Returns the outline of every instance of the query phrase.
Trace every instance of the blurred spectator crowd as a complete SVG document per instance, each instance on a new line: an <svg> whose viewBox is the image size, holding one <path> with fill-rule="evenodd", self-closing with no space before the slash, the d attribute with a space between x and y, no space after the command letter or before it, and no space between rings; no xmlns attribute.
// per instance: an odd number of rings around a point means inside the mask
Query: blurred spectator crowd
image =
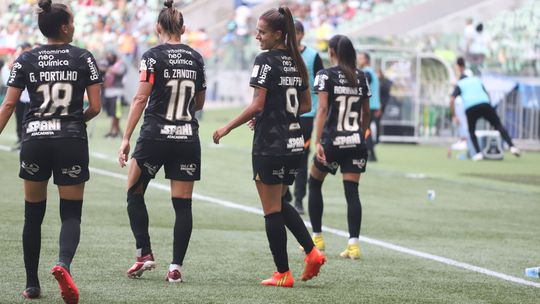
<svg viewBox="0 0 540 304"><path fill-rule="evenodd" d="M120 0L114 1L96 0L67 1L75 15L74 23L76 28L73 44L91 51L98 61L104 58L107 52L113 51L127 62L136 63L144 51L157 44L158 39L155 33L155 26L157 15L163 2L147 0ZM14 54L19 46L25 42L33 44L46 42L37 27L36 8L36 0L15 0L0 5L2 16L0 23L0 56ZM210 41L202 29L186 33L187 43L199 48L205 57L211 55ZM188 1L176 1L178 7L185 6L194 0Z"/></svg>

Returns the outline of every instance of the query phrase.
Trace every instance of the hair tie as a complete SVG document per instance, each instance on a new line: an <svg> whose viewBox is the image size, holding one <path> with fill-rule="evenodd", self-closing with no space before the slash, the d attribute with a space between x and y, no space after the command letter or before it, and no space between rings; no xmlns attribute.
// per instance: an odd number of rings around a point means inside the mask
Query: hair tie
<svg viewBox="0 0 540 304"><path fill-rule="evenodd" d="M283 15L285 15L285 9L283 7L279 7L278 12Z"/></svg>

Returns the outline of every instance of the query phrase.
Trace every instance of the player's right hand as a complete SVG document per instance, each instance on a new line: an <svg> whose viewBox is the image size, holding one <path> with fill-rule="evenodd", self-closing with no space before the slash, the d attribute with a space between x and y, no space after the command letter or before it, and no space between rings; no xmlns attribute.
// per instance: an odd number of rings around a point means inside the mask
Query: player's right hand
<svg viewBox="0 0 540 304"><path fill-rule="evenodd" d="M122 142L122 143L118 152L118 160L121 168L125 167L128 161L128 157L130 149L130 146L129 141L124 139Z"/></svg>

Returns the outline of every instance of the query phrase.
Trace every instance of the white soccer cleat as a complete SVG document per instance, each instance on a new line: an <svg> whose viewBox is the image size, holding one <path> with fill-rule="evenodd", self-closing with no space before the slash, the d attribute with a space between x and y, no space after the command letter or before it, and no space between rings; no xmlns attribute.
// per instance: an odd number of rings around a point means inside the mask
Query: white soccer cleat
<svg viewBox="0 0 540 304"><path fill-rule="evenodd" d="M513 146L510 147L510 152L517 157L520 157L521 153L519 149L517 147Z"/></svg>
<svg viewBox="0 0 540 304"><path fill-rule="evenodd" d="M472 157L473 162L474 161L479 161L484 159L482 158L484 158L482 153L478 153L476 154Z"/></svg>
<svg viewBox="0 0 540 304"><path fill-rule="evenodd" d="M451 148L452 150L461 151L467 150L467 141L465 140L459 140L459 141L451 145Z"/></svg>

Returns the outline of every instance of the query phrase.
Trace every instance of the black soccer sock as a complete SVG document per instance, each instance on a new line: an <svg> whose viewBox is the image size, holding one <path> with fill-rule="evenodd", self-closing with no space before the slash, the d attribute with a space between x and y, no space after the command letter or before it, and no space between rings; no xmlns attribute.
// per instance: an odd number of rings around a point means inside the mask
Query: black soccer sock
<svg viewBox="0 0 540 304"><path fill-rule="evenodd" d="M358 189L359 184L355 182L349 181L343 181L344 188L347 205L347 212L348 226L350 238L359 238L362 216L362 209Z"/></svg>
<svg viewBox="0 0 540 304"><path fill-rule="evenodd" d="M296 210L293 206L287 203L282 203L282 208L281 212L286 226L292 233L303 248L307 255L313 248L314 244L308 231L302 219Z"/></svg>
<svg viewBox="0 0 540 304"><path fill-rule="evenodd" d="M143 194L136 194L128 192L127 205L127 209L131 228L136 241L136 247L138 251L138 255L144 256L152 252L151 249L150 238L148 230L149 224L149 220L144 198Z"/></svg>
<svg viewBox="0 0 540 304"><path fill-rule="evenodd" d="M302 206L302 201L306 195L307 173L307 169L309 152L309 148L304 151L304 153L301 158L300 167L298 168L298 172L295 177L294 186L294 190L295 206L300 207Z"/></svg>
<svg viewBox="0 0 540 304"><path fill-rule="evenodd" d="M320 181L310 176L308 181L309 187L308 209L311 223L313 232L316 233L322 233L322 226L323 204L322 192L321 190L323 181Z"/></svg>
<svg viewBox="0 0 540 304"><path fill-rule="evenodd" d="M182 265L188 246L192 231L192 198L172 198L172 201L176 216L174 230L173 253L173 257L172 264Z"/></svg>
<svg viewBox="0 0 540 304"><path fill-rule="evenodd" d="M266 232L269 243L270 249L272 253L274 261L278 271L279 272L283 273L289 270L287 248L287 235L286 233L284 219L280 211L272 214L265 215L265 224Z"/></svg>
<svg viewBox="0 0 540 304"><path fill-rule="evenodd" d="M60 207L61 227L59 241L60 249L58 261L64 264L69 268L79 243L80 237L80 227L83 200L69 200L60 198Z"/></svg>
<svg viewBox="0 0 540 304"><path fill-rule="evenodd" d="M46 201L35 203L30 203L25 200L25 219L22 237L24 261L27 280L26 287L40 287L38 276L38 271L41 242L41 226L46 210Z"/></svg>

